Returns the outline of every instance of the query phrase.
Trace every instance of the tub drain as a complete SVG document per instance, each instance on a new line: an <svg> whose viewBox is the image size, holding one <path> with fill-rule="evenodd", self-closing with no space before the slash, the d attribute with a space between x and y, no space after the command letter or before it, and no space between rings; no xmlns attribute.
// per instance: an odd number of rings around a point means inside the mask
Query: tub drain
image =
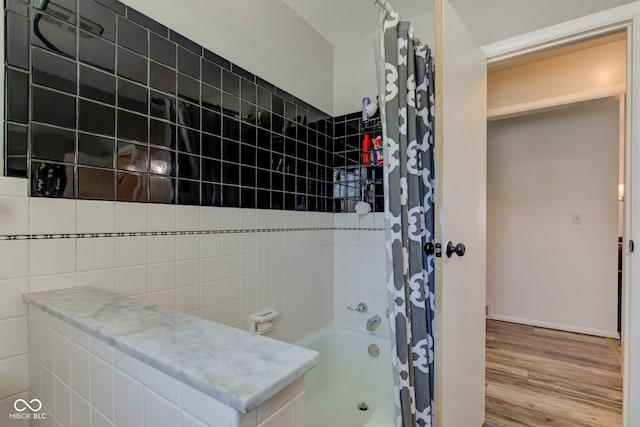
<svg viewBox="0 0 640 427"><path fill-rule="evenodd" d="M357 404L357 409L361 411L367 411L369 408L366 402L361 402Z"/></svg>

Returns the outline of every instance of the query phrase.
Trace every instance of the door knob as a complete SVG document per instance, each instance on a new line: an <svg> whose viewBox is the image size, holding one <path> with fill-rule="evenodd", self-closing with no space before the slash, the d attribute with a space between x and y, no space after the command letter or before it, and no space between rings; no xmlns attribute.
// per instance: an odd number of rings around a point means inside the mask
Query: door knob
<svg viewBox="0 0 640 427"><path fill-rule="evenodd" d="M454 253L459 256L461 257L465 255L466 251L466 247L463 243L459 243L455 246L450 240L448 243L447 241L446 254L449 259Z"/></svg>

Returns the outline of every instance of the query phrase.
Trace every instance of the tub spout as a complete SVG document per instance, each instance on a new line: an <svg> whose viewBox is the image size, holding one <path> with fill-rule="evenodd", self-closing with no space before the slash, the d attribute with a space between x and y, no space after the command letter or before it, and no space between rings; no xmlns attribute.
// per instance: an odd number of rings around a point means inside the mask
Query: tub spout
<svg viewBox="0 0 640 427"><path fill-rule="evenodd" d="M367 330L369 331L373 331L381 324L382 320L380 316L376 315L367 320Z"/></svg>

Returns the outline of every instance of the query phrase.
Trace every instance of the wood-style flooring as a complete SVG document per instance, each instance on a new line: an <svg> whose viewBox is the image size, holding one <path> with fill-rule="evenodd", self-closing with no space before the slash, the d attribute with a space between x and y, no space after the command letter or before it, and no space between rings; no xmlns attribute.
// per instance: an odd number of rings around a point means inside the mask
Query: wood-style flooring
<svg viewBox="0 0 640 427"><path fill-rule="evenodd" d="M503 322L487 321L486 404L486 425L498 427L524 426L609 427L621 427L622 383L619 361L608 339Z"/></svg>

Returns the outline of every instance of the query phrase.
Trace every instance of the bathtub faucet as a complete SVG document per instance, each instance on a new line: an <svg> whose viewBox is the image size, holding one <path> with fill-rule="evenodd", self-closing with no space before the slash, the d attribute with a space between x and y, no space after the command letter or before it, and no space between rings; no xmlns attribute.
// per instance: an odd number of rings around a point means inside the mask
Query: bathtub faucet
<svg viewBox="0 0 640 427"><path fill-rule="evenodd" d="M376 315L367 320L367 330L369 331L373 331L381 324L382 320L380 316Z"/></svg>

